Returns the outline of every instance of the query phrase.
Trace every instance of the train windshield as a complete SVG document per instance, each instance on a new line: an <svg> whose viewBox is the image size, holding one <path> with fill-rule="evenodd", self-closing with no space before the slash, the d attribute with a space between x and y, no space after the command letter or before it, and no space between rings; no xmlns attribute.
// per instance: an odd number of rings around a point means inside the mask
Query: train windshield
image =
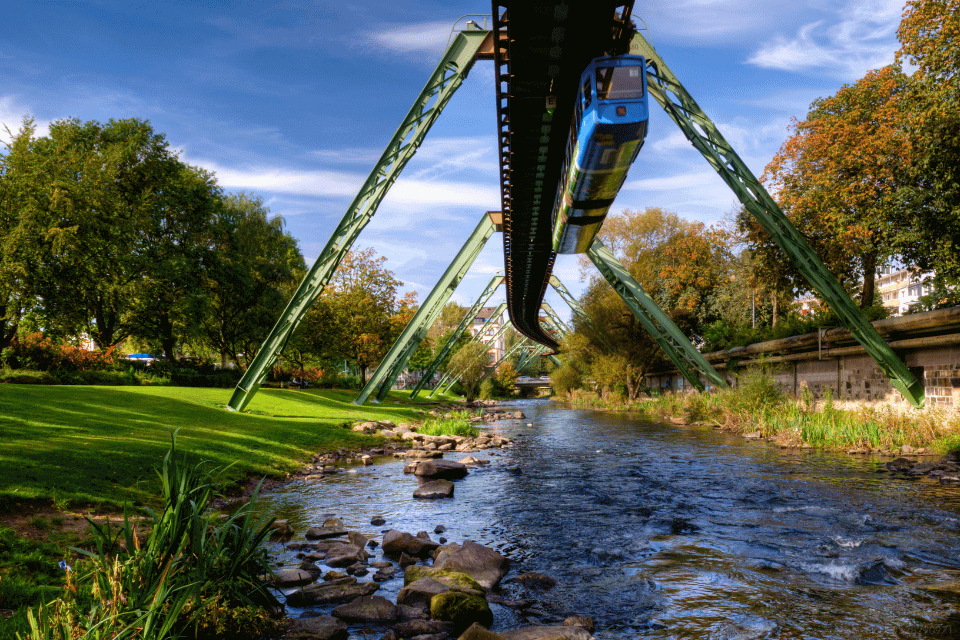
<svg viewBox="0 0 960 640"><path fill-rule="evenodd" d="M600 67L596 68L597 90L597 97L601 100L626 100L643 98L644 94L644 70L643 66L622 66L620 67Z"/></svg>

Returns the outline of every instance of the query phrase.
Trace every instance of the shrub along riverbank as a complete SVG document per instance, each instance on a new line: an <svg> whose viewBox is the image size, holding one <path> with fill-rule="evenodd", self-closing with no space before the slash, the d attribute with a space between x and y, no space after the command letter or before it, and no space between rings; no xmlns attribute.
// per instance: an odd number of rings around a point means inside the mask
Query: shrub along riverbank
<svg viewBox="0 0 960 640"><path fill-rule="evenodd" d="M862 453L873 452L896 453L900 451L921 448L940 453L960 448L960 414L943 412L934 408L922 411L888 406L868 406L836 403L829 394L815 403L805 386L799 399L787 398L770 376L758 373L742 377L739 388L712 391L708 393L670 393L629 403L619 396L600 398L593 394L576 391L560 399L575 405L598 409L635 412L652 421L682 421L688 423L704 423L745 435L766 438L786 446L813 446Z"/></svg>
<svg viewBox="0 0 960 640"><path fill-rule="evenodd" d="M252 477L284 478L286 474L299 469L315 454L345 448L360 448L378 443L378 437L362 435L339 426L354 420L421 422L424 417L422 403L410 402L405 392L392 392L384 404L361 406L350 404L357 392L333 390L260 390L244 413L229 412L224 409L232 390L208 388L51 386L0 384L0 434L4 440L0 456L0 623L0 640L13 639L15 630L26 632L25 608L50 599L61 587L66 573L57 566L60 559L71 563L75 555L68 546L95 545L83 516L89 511L117 513L124 504L149 506L156 511L166 508L165 485L157 471L170 446L171 431L178 430L177 446L183 467L219 468L218 489L235 491Z"/></svg>

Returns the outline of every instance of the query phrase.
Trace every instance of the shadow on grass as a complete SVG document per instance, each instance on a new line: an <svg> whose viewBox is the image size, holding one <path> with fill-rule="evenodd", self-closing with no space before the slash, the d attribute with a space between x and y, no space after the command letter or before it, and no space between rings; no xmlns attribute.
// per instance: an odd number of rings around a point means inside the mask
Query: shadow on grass
<svg viewBox="0 0 960 640"><path fill-rule="evenodd" d="M0 507L31 499L48 499L78 503L104 503L111 505L150 500L159 487L154 469L168 447L170 430L180 428L179 444L195 460L209 460L216 468L231 466L224 479L234 481L248 475L279 475L297 468L317 451L368 444L371 439L336 426L350 419L415 419L416 407L379 405L362 407L350 404L355 392L262 390L250 405L259 415L224 411L230 390L163 387L104 387L0 385L0 435L4 444L0 452Z"/></svg>

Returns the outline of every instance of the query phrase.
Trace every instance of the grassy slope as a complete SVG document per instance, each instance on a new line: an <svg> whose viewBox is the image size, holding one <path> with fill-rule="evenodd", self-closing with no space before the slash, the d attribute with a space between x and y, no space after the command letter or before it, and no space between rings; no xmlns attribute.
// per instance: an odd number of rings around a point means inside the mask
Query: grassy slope
<svg viewBox="0 0 960 640"><path fill-rule="evenodd" d="M419 420L420 414L417 406L393 404L404 396L392 394L389 403L361 407L350 404L356 392L321 390L260 390L243 414L223 410L233 390L173 387L102 387L18 385L0 385L0 511L21 500L40 499L69 500L71 504L103 502L113 507L127 501L151 501L158 488L155 471L170 443L170 430L179 428L178 448L196 458L208 460L220 468L232 464L228 477L236 480L246 474L277 475L297 468L320 450L371 444L372 440L336 426L354 419Z"/></svg>

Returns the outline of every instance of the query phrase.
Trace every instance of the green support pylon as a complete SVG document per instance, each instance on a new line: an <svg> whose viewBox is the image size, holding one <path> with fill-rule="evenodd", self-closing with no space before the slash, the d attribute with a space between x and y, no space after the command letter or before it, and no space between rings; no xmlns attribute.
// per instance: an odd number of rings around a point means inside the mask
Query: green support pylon
<svg viewBox="0 0 960 640"><path fill-rule="evenodd" d="M506 350L499 360L488 369L481 378L479 382L481 382L491 375L499 366L501 364L518 351L531 344L531 340L525 336L523 337ZM460 379L458 375L456 379ZM452 385L455 380L450 384Z"/></svg>
<svg viewBox="0 0 960 640"><path fill-rule="evenodd" d="M595 239L587 253L587 255L678 369L686 380L700 391L705 389L696 369L700 370L712 385L723 388L727 386L726 382L703 357L649 295L643 289L614 255L599 239Z"/></svg>
<svg viewBox="0 0 960 640"><path fill-rule="evenodd" d="M420 380L411 394L411 398L416 398L427 382L434 374L442 361L447 357L463 333L498 287L504 282L504 276L499 274L492 277L487 286L464 316L462 320L425 370ZM501 314L506 303L501 303L496 315Z"/></svg>
<svg viewBox="0 0 960 640"><path fill-rule="evenodd" d="M321 293L345 255L349 251L360 232L374 215L380 203L407 163L421 144L427 132L466 77L488 32L484 30L467 30L459 33L449 46L436 69L388 145L313 266L301 283L235 389L227 408L239 411L246 407L303 317Z"/></svg>
<svg viewBox="0 0 960 640"><path fill-rule="evenodd" d="M644 37L638 33L632 39L630 52L645 57L652 70L648 72L648 91L680 128L693 145L707 160L750 212L788 256L822 299L837 313L844 325L875 361L881 370L910 403L919 408L923 406L925 396L923 386L862 314L856 305L763 186L746 166L719 131Z"/></svg>
<svg viewBox="0 0 960 640"><path fill-rule="evenodd" d="M545 303L541 303L541 307L544 311L551 322L553 327L562 335L569 334L570 330L566 324L552 308L549 304L544 302Z"/></svg>
<svg viewBox="0 0 960 640"><path fill-rule="evenodd" d="M598 339L610 352L615 351L604 333L597 328L592 319L569 291L565 287L559 279L555 275L551 275L549 282L554 289L573 311L578 318L596 335Z"/></svg>
<svg viewBox="0 0 960 640"><path fill-rule="evenodd" d="M477 334L472 337L470 342L479 342L486 345L495 344L499 337L503 335L507 328L512 326L509 320L503 323L497 331L492 336L484 337L484 335L488 329L502 313L506 306L505 302L497 307L497 311L490 317ZM442 392L445 393L456 381L460 377L448 371L441 379L431 394L430 397L439 392L446 385Z"/></svg>
<svg viewBox="0 0 960 640"><path fill-rule="evenodd" d="M494 225L489 216L484 214L476 227L452 261L438 282L390 349L353 403L364 404L376 388L378 390L376 401L382 402L397 378L440 314L443 308L476 259L495 229Z"/></svg>

